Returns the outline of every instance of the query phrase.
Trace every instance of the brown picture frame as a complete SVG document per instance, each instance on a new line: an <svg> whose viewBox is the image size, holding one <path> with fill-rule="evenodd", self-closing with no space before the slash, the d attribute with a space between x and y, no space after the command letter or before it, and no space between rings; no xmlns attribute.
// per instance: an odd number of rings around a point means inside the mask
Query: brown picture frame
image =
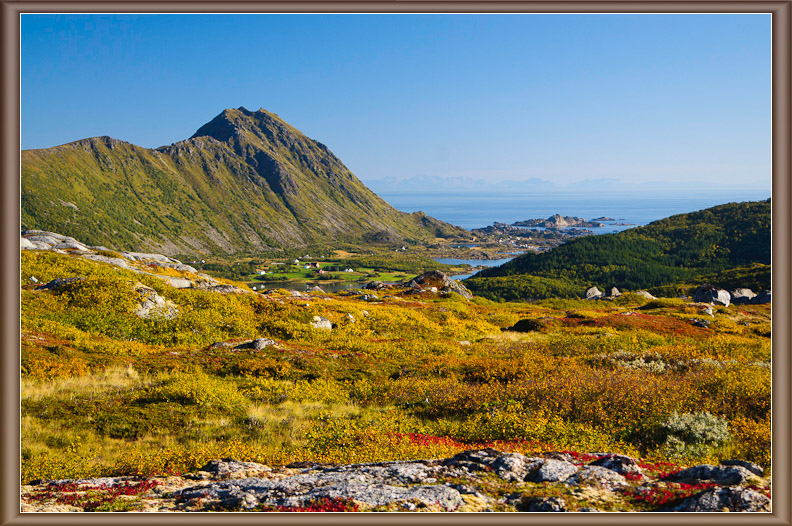
<svg viewBox="0 0 792 526"><path fill-rule="evenodd" d="M790 318L790 227L791 134L792 66L790 61L792 29L792 3L788 1L612 1L585 0L571 1L293 1L224 2L156 1L0 1L0 37L2 41L2 128L1 139L3 222L2 384L2 424L0 464L0 525L137 523L214 524L225 522L282 524L324 523L436 523L455 524L504 523L557 524L582 523L619 524L665 524L673 522L701 524L790 524L790 376ZM20 272L18 252L20 193L20 15L24 13L95 13L116 13L438 13L770 13L772 17L772 277L774 292L772 344L773 512L768 514L609 514L331 514L244 514L240 513L158 514L20 514L19 498L19 397L20 343L18 338L20 301L16 288Z"/></svg>

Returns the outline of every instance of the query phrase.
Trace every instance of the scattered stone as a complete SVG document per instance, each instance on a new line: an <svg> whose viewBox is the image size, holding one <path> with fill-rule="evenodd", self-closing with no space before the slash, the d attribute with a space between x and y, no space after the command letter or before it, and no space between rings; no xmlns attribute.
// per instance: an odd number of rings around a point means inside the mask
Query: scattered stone
<svg viewBox="0 0 792 526"><path fill-rule="evenodd" d="M594 300L603 297L603 293L596 287L592 287L588 289L587 289L585 293L585 299L588 300Z"/></svg>
<svg viewBox="0 0 792 526"><path fill-rule="evenodd" d="M679 504L660 511L687 512L717 512L721 511L738 512L763 512L770 511L770 499L764 495L754 490L740 487L728 487L724 488L715 488L703 491L684 500Z"/></svg>
<svg viewBox="0 0 792 526"><path fill-rule="evenodd" d="M736 305L740 305L749 304L756 295L751 289L745 288L738 288L731 292L731 299L732 303Z"/></svg>
<svg viewBox="0 0 792 526"><path fill-rule="evenodd" d="M764 477L764 469L760 466L754 463L748 461L736 459L730 459L721 461L721 465L726 466L740 466L746 469L752 473L760 477Z"/></svg>
<svg viewBox="0 0 792 526"><path fill-rule="evenodd" d="M364 294L359 296L355 299L358 299L362 301L370 302L379 300L378 296L377 296L373 294Z"/></svg>
<svg viewBox="0 0 792 526"><path fill-rule="evenodd" d="M364 287L364 289L369 290L381 290L385 289L392 288L392 286L387 284L380 281L374 281L367 283Z"/></svg>
<svg viewBox="0 0 792 526"><path fill-rule="evenodd" d="M568 511L566 502L561 497L526 497L521 498L515 505L516 510L522 512L564 512Z"/></svg>
<svg viewBox="0 0 792 526"><path fill-rule="evenodd" d="M635 292L636 295L641 296L647 299L653 300L657 299L657 298L647 291L643 290L638 290L640 291Z"/></svg>
<svg viewBox="0 0 792 526"><path fill-rule="evenodd" d="M81 277L71 277L67 278L56 278L47 283L43 285L36 287L36 290L56 290L62 288L66 286L86 279L87 278Z"/></svg>
<svg viewBox="0 0 792 526"><path fill-rule="evenodd" d="M635 475L643 475L642 469L640 467L637 460L629 456L609 454L590 463L589 466L601 466L622 475L628 474Z"/></svg>
<svg viewBox="0 0 792 526"><path fill-rule="evenodd" d="M689 320L694 326L704 328L709 328L711 324L711 322L707 320L696 319L692 319L690 320Z"/></svg>
<svg viewBox="0 0 792 526"><path fill-rule="evenodd" d="M733 485L742 484L756 476L752 472L742 466L736 465L726 465L716 466L707 464L703 464L688 468L672 475L667 479L679 482L684 482L693 484L706 483L715 483L721 485Z"/></svg>
<svg viewBox="0 0 792 526"><path fill-rule="evenodd" d="M139 282L135 284L134 289L140 296L139 303L133 313L139 317L144 318L161 317L167 319L174 319L179 313L178 307L175 303L160 296L155 289L146 286Z"/></svg>
<svg viewBox="0 0 792 526"><path fill-rule="evenodd" d="M622 488L628 485L627 481L624 476L612 470L602 466L594 465L589 465L584 467L579 471L564 481L571 485L586 485L611 490L617 488Z"/></svg>
<svg viewBox="0 0 792 526"><path fill-rule="evenodd" d="M693 292L693 300L698 303L710 303L711 305L715 305L728 307L730 303L730 295L726 290L720 289L710 285L701 285Z"/></svg>
<svg viewBox="0 0 792 526"><path fill-rule="evenodd" d="M567 461L572 455L558 452L544 453L545 458L533 458L489 448L462 452L447 459L395 461L347 465L330 465L307 461L297 462L275 469L265 465L228 458L211 460L195 472L181 476L157 477L159 484L140 500L135 511L178 511L182 512L256 510L268 507L286 507L303 508L323 499L353 501L360 511L490 512L511 509L522 512L569 512L568 498L573 498L576 511L589 512L616 509L625 503L623 490L629 484L616 468L632 474L639 471L637 459L612 453L589 453L600 458L579 469ZM682 501L678 500L661 511L693 512L710 511L769 511L770 501L756 487L770 487L734 461L734 466L698 466L689 469L711 478L684 479L691 483L714 482L724 487L708 488ZM53 512L58 504L52 501L46 503L25 497L75 487L111 487L140 480L128 476L76 480L41 480L22 487L22 511ZM751 475L744 482L758 486L725 486L737 482L733 477L711 477L716 470L741 470ZM669 486L669 482L644 479L642 485L633 489L640 494ZM502 479L494 491L504 497L493 497L492 474ZM537 487L524 484L524 479L543 483ZM542 470L556 472L553 476L543 476ZM79 503L71 511L84 511Z"/></svg>
<svg viewBox="0 0 792 526"><path fill-rule="evenodd" d="M82 256L86 259L109 264L123 268L130 268L128 263L125 259L121 258L117 258L105 256L97 254L86 254Z"/></svg>
<svg viewBox="0 0 792 526"><path fill-rule="evenodd" d="M350 323L356 323L356 319L355 318L351 313L348 313L344 315L344 319Z"/></svg>
<svg viewBox="0 0 792 526"><path fill-rule="evenodd" d="M750 304L764 304L771 303L771 290L764 290L750 300Z"/></svg>
<svg viewBox="0 0 792 526"><path fill-rule="evenodd" d="M277 342L275 340L264 338L257 338L251 341L244 342L234 347L235 350L243 350L247 349L256 350L262 350L272 346L277 346Z"/></svg>
<svg viewBox="0 0 792 526"><path fill-rule="evenodd" d="M191 280L184 278L180 278L168 276L162 276L162 279L175 288L181 289L192 288L194 284Z"/></svg>
<svg viewBox="0 0 792 526"><path fill-rule="evenodd" d="M81 252L86 252L89 250L84 244L80 243L75 240L69 240L67 241L62 241L53 246L53 250L75 250Z"/></svg>
<svg viewBox="0 0 792 526"><path fill-rule="evenodd" d="M23 250L32 250L39 249L41 248L28 239L24 237L20 237L20 249Z"/></svg>
<svg viewBox="0 0 792 526"><path fill-rule="evenodd" d="M211 460L201 468L198 473L189 474L184 478L193 479L204 479L208 478L219 479L240 479L260 476L265 473L269 473L273 470L268 466L262 464L250 462L242 462L234 459L227 458Z"/></svg>
<svg viewBox="0 0 792 526"><path fill-rule="evenodd" d="M324 291L321 287L317 286L312 286L314 287L310 287L305 291L310 292L315 292L324 293Z"/></svg>
<svg viewBox="0 0 792 526"><path fill-rule="evenodd" d="M277 480L258 478L251 478L205 484L176 491L173 496L182 501L198 499L209 505L214 504L223 509L252 509L258 506L279 506L302 507L321 499L349 499L371 508L409 501L419 507L432 511L454 511L466 504L458 490L444 485L422 485L400 486L375 482L381 478L363 468L350 472L328 467L318 472L299 474Z"/></svg>
<svg viewBox="0 0 792 526"><path fill-rule="evenodd" d="M615 287L611 287L607 292L606 297L613 298L615 298L620 296L623 294Z"/></svg>
<svg viewBox="0 0 792 526"><path fill-rule="evenodd" d="M447 292L454 292L469 300L473 298L473 294L463 285L458 281L451 278L441 271L434 270L425 273L410 280L404 281L398 285L403 287L435 289L433 292L440 290Z"/></svg>
<svg viewBox="0 0 792 526"><path fill-rule="evenodd" d="M494 461L491 466L499 477L505 480L516 482L525 480L527 474L540 466L540 459L526 457L518 453L505 453Z"/></svg>
<svg viewBox="0 0 792 526"><path fill-rule="evenodd" d="M255 293L249 290L245 290L235 286L224 284L218 284L215 282L204 280L203 280L192 283L192 288L214 292L222 294L253 294Z"/></svg>
<svg viewBox="0 0 792 526"><path fill-rule="evenodd" d="M566 480L578 471L578 467L571 463L563 460L549 459L541 459L540 467L528 475L526 480L533 482L557 482Z"/></svg>
<svg viewBox="0 0 792 526"><path fill-rule="evenodd" d="M332 330L332 324L330 320L326 318L319 316L314 316L311 324L314 328L324 330Z"/></svg>

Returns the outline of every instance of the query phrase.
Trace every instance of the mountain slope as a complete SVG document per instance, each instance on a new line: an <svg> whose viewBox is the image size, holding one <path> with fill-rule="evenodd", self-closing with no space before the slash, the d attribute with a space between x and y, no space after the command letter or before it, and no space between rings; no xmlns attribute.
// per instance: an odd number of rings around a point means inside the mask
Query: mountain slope
<svg viewBox="0 0 792 526"><path fill-rule="evenodd" d="M615 287L633 290L693 281L696 277L754 264L770 265L770 200L759 202L730 203L692 213L676 215L653 223L614 234L578 238L546 253L523 255L499 267L484 270L464 283L475 293L498 299L527 299L551 296L582 296L587 287Z"/></svg>
<svg viewBox="0 0 792 526"><path fill-rule="evenodd" d="M323 144L310 139L271 112L228 108L186 140L159 149L148 149L107 137L91 138L48 149L22 151L21 227L58 231L92 244L121 249L154 250L167 254L186 253L227 253L296 246L331 240L414 240L464 234L464 230L418 213L408 214L397 211L363 185Z"/></svg>

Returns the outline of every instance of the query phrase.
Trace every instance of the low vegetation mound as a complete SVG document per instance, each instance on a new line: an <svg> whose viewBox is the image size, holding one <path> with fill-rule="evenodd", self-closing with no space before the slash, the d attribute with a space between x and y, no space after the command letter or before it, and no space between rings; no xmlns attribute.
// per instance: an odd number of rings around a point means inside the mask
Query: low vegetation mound
<svg viewBox="0 0 792 526"><path fill-rule="evenodd" d="M510 301L553 297L583 297L586 289L594 285L602 289L613 286L628 290L646 289L657 294L685 291L703 283L731 289L738 287L769 289L770 241L770 200L759 202L731 203L696 212L678 215L618 233L574 239L548 252L524 254L501 266L483 270L465 282L474 293L490 298Z"/></svg>

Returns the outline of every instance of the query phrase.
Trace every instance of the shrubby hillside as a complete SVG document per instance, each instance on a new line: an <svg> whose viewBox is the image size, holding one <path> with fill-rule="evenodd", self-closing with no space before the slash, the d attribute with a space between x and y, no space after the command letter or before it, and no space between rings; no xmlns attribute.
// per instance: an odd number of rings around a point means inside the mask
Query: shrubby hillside
<svg viewBox="0 0 792 526"><path fill-rule="evenodd" d="M628 290L655 289L676 284L696 284L705 279L717 286L753 286L759 288L769 288L770 240L770 200L759 202L730 203L691 213L677 215L640 227L613 234L578 238L548 252L537 254L525 254L499 267L484 270L465 282L474 292L492 299L513 300L552 297L581 297L588 286L615 287ZM743 274L747 282L734 283Z"/></svg>
<svg viewBox="0 0 792 526"><path fill-rule="evenodd" d="M465 230L436 220L421 213L400 213L362 184L325 145L310 139L271 112L229 108L201 128L190 139L152 150L107 137L90 138L48 149L22 151L21 228L61 232L90 244L121 250L153 250L170 255L187 253L220 254L296 246L335 240L399 243L406 241L465 234Z"/></svg>

